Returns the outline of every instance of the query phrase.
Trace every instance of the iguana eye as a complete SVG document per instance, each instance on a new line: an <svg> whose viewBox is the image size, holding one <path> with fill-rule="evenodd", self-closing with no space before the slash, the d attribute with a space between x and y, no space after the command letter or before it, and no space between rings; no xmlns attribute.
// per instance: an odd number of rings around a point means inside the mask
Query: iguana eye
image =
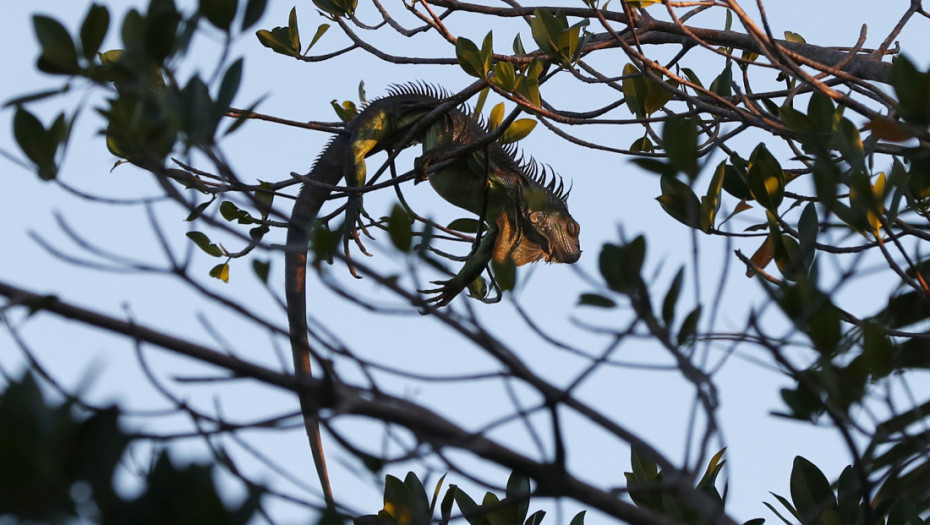
<svg viewBox="0 0 930 525"><path fill-rule="evenodd" d="M544 221L544 216L543 212L539 211L535 211L530 214L529 217L530 222L534 224L538 224Z"/></svg>
<svg viewBox="0 0 930 525"><path fill-rule="evenodd" d="M566 227L566 230L569 235L573 237L577 237L580 231L580 227L578 223L573 220L569 220L569 221Z"/></svg>

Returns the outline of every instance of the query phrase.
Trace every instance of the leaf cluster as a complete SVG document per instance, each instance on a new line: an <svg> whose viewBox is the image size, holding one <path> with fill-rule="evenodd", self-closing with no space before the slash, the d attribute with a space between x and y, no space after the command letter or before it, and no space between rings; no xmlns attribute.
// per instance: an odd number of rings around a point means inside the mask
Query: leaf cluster
<svg viewBox="0 0 930 525"><path fill-rule="evenodd" d="M144 478L145 488L136 498L124 498L112 486L116 470L133 436L121 429L119 421L121 414L118 408L110 407L88 411L70 399L58 405L49 403L32 375L28 374L10 383L0 395L0 427L7 430L0 433L0 516L12 516L23 522L63 523L78 520L91 523L112 524L174 523L183 524L243 524L249 522L259 508L263 487L251 485L249 496L237 508L228 508L222 501L213 480L213 467L193 464L178 468L164 452L159 453Z"/></svg>

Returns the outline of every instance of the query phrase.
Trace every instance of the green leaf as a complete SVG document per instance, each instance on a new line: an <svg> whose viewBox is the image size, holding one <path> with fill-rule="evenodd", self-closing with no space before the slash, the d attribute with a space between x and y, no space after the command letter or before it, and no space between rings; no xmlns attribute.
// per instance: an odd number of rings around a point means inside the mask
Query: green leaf
<svg viewBox="0 0 930 525"><path fill-rule="evenodd" d="M260 20L266 10L267 0L248 0L246 6L241 28L242 32L251 27Z"/></svg>
<svg viewBox="0 0 930 525"><path fill-rule="evenodd" d="M896 356L896 347L888 336L884 327L873 321L868 321L863 325L862 358L866 364L870 375L875 379L886 377L894 371L894 363Z"/></svg>
<svg viewBox="0 0 930 525"><path fill-rule="evenodd" d="M657 82L645 75L644 80L646 84L647 94L644 104L644 110L648 116L662 108L672 99L679 85L677 81L671 80L663 82Z"/></svg>
<svg viewBox="0 0 930 525"><path fill-rule="evenodd" d="M796 110L787 103L779 108L778 114L785 126L795 131L803 133L810 133L814 131L815 126L811 119L806 115Z"/></svg>
<svg viewBox="0 0 930 525"><path fill-rule="evenodd" d="M515 90L517 78L515 69L512 63L503 61L499 61L494 64L493 70L494 72L494 77L492 77L491 81L504 92L511 93Z"/></svg>
<svg viewBox="0 0 930 525"><path fill-rule="evenodd" d="M710 91L722 97L728 97L732 95L732 72L729 63L720 74L713 81L710 86Z"/></svg>
<svg viewBox="0 0 930 525"><path fill-rule="evenodd" d="M833 100L828 95L818 90L812 93L808 106L808 116L818 133L827 133L831 132L835 124L836 109Z"/></svg>
<svg viewBox="0 0 930 525"><path fill-rule="evenodd" d="M697 154L697 142L698 132L694 120L678 117L667 120L663 128L663 145L670 165L687 176L692 181L697 177L699 169Z"/></svg>
<svg viewBox="0 0 930 525"><path fill-rule="evenodd" d="M408 487L399 479L390 475L385 475L385 486L383 498L384 510L394 518L396 523L401 523L407 516L412 517L412 495Z"/></svg>
<svg viewBox="0 0 930 525"><path fill-rule="evenodd" d="M682 72L689 81L697 86L702 88L703 84L698 76L689 68L682 68Z"/></svg>
<svg viewBox="0 0 930 525"><path fill-rule="evenodd" d="M515 37L512 44L512 48L515 55L527 55L527 53L522 42L519 32Z"/></svg>
<svg viewBox="0 0 930 525"><path fill-rule="evenodd" d="M670 216L689 227L696 229L701 228L700 215L701 203L688 185L671 175L661 175L660 180L662 194L656 199L662 207Z"/></svg>
<svg viewBox="0 0 930 525"><path fill-rule="evenodd" d="M215 107L220 117L231 107L233 99L238 91L241 82L243 66L243 59L239 58L227 70L223 77L215 103Z"/></svg>
<svg viewBox="0 0 930 525"><path fill-rule="evenodd" d="M484 68L484 64L481 58L480 53L476 45L471 41L463 37L456 38L456 55L458 62L462 68L468 75L480 78L485 78L487 72Z"/></svg>
<svg viewBox="0 0 930 525"><path fill-rule="evenodd" d="M517 80L515 92L523 96L538 107L541 103L541 97L539 91L539 77L543 70L543 65L540 60L534 59L526 68L523 74Z"/></svg>
<svg viewBox="0 0 930 525"><path fill-rule="evenodd" d="M186 236L192 240L198 247L206 253L217 258L223 256L223 250L218 246L210 241L210 240L204 233L196 231L191 231L186 233Z"/></svg>
<svg viewBox="0 0 930 525"><path fill-rule="evenodd" d="M344 122L350 122L358 113L356 105L350 101L344 101L341 105L337 103L335 99L330 102L330 103L339 117Z"/></svg>
<svg viewBox="0 0 930 525"><path fill-rule="evenodd" d="M536 120L530 119L517 119L508 127L502 135L501 140L503 144L515 143L521 140L530 134L537 124Z"/></svg>
<svg viewBox="0 0 930 525"><path fill-rule="evenodd" d="M232 22L235 17L238 4L237 0L199 0L199 11L211 24L227 33L229 33Z"/></svg>
<svg viewBox="0 0 930 525"><path fill-rule="evenodd" d="M300 56L300 49L293 48L291 42L289 29L285 27L277 27L270 31L266 30L260 30L256 31L256 36L262 45L271 49L275 52L281 54L288 56L296 57Z"/></svg>
<svg viewBox="0 0 930 525"><path fill-rule="evenodd" d="M834 138L835 143L838 149L853 170L862 171L866 171L865 160L865 151L857 127L849 120L843 117L839 122Z"/></svg>
<svg viewBox="0 0 930 525"><path fill-rule="evenodd" d="M505 106L503 102L500 102L493 107L490 113L488 120L488 130L492 131L501 125L504 115Z"/></svg>
<svg viewBox="0 0 930 525"><path fill-rule="evenodd" d="M802 274L803 269L800 264L800 253L799 244L794 238L776 231L772 239L773 253L776 264L779 270L785 278L793 281L798 279Z"/></svg>
<svg viewBox="0 0 930 525"><path fill-rule="evenodd" d="M600 294L589 293L585 293L580 296L578 304L603 308L613 308L617 306L613 300Z"/></svg>
<svg viewBox="0 0 930 525"><path fill-rule="evenodd" d="M930 73L921 73L906 56L899 55L893 61L889 79L898 98L903 118L908 122L924 127L930 124Z"/></svg>
<svg viewBox="0 0 930 525"><path fill-rule="evenodd" d="M206 209L215 199L215 197L209 200L202 203L196 206L185 219L185 221L190 222L195 220L201 216Z"/></svg>
<svg viewBox="0 0 930 525"><path fill-rule="evenodd" d="M436 484L430 504L429 509L429 516L432 516L435 510L435 507L443 484L446 476L444 473L439 479Z"/></svg>
<svg viewBox="0 0 930 525"><path fill-rule="evenodd" d="M586 511L580 511L571 520L569 525L584 525L584 517L586 513Z"/></svg>
<svg viewBox="0 0 930 525"><path fill-rule="evenodd" d="M752 200L753 198L748 186L747 180L748 176L747 172L748 166L747 162L734 153L730 157L730 164L727 165L724 177L723 188L726 192L740 200Z"/></svg>
<svg viewBox="0 0 930 525"><path fill-rule="evenodd" d="M775 213L783 198L785 181L783 171L777 160L761 142L754 150L750 158L747 179L748 186L753 198L767 210Z"/></svg>
<svg viewBox="0 0 930 525"><path fill-rule="evenodd" d="M471 525L483 525L484 513L471 497L454 485L450 485L450 490L454 488L454 499L466 520Z"/></svg>
<svg viewBox="0 0 930 525"><path fill-rule="evenodd" d="M531 24L531 32L534 40L542 51L550 55L555 55L557 51L558 47L556 43L558 37L567 27L567 21L563 23L557 15L543 9L536 9Z"/></svg>
<svg viewBox="0 0 930 525"><path fill-rule="evenodd" d="M540 525L542 522L546 513L541 510L536 512L529 516L523 525Z"/></svg>
<svg viewBox="0 0 930 525"><path fill-rule="evenodd" d="M482 66L481 70L484 72L485 77L490 70L493 59L493 36L491 31L489 31L483 40L481 49L479 55L481 60Z"/></svg>
<svg viewBox="0 0 930 525"><path fill-rule="evenodd" d="M425 489L417 476L412 472L408 472L404 480L404 484L408 489L410 496L410 514L412 523L429 523L431 520L430 506Z"/></svg>
<svg viewBox="0 0 930 525"><path fill-rule="evenodd" d="M827 303L817 310L810 319L809 330L809 336L816 349L825 355L832 355L835 351L842 337L841 324L841 316L840 312L834 305Z"/></svg>
<svg viewBox="0 0 930 525"><path fill-rule="evenodd" d="M313 0L314 5L331 16L336 17L353 17L357 4L357 0Z"/></svg>
<svg viewBox="0 0 930 525"><path fill-rule="evenodd" d="M707 194L701 198L701 213L700 218L701 228L706 234L714 228L717 211L719 210L721 193L726 173L726 162L724 161L719 164L711 181L708 187Z"/></svg>
<svg viewBox="0 0 930 525"><path fill-rule="evenodd" d="M506 499L513 504L512 513L513 522L510 523L520 524L526 519L528 511L531 492L530 481L528 477L513 471L508 479L506 490Z"/></svg>
<svg viewBox="0 0 930 525"><path fill-rule="evenodd" d="M637 67L632 64L626 64L623 69L622 89L626 103L632 114L638 118L642 118L646 117L645 102L648 96L648 90L645 79Z"/></svg>
<svg viewBox="0 0 930 525"><path fill-rule="evenodd" d="M405 209L400 204L395 204L387 221L388 232L392 242L397 249L405 253L410 251L412 244L412 231L411 227L413 222Z"/></svg>
<svg viewBox="0 0 930 525"><path fill-rule="evenodd" d="M224 219L229 222L238 221L239 224L252 224L256 222L250 215L249 213L239 208L232 201L223 201L220 206L219 210Z"/></svg>
<svg viewBox="0 0 930 525"><path fill-rule="evenodd" d="M599 258L599 266L602 276L610 289L627 294L637 292L642 283L640 275L645 256L646 242L643 236L638 236L634 240L623 246L608 244L603 245Z"/></svg>
<svg viewBox="0 0 930 525"><path fill-rule="evenodd" d="M317 29L312 39L305 52L309 52L309 51L319 40L326 32L330 28L330 24L321 24ZM364 102L364 98L360 99ZM360 84L360 90L362 85Z"/></svg>
<svg viewBox="0 0 930 525"><path fill-rule="evenodd" d="M288 21L288 39L291 49L295 50L299 53L301 49L301 45L297 18L296 7L293 7L289 14Z"/></svg>
<svg viewBox="0 0 930 525"><path fill-rule="evenodd" d="M880 315L880 320L890 328L896 329L905 327L925 320L930 317L930 305L928 305L922 292L912 291L893 296L889 298L888 303Z"/></svg>
<svg viewBox="0 0 930 525"><path fill-rule="evenodd" d="M514 290L516 283L516 266L512 258L508 257L501 263L499 263L494 259L491 264L495 280L502 291Z"/></svg>
<svg viewBox="0 0 930 525"><path fill-rule="evenodd" d="M261 282L267 284L270 271L270 261L263 261L255 258L252 262L252 267L255 274Z"/></svg>
<svg viewBox="0 0 930 525"><path fill-rule="evenodd" d="M70 90L69 84L66 84L62 87L28 94L19 96L4 102L2 107L5 108L19 106L32 102L69 92Z"/></svg>
<svg viewBox="0 0 930 525"><path fill-rule="evenodd" d="M794 460L790 481L790 490L793 503L799 514L807 518L806 523L814 524L825 509L831 509L838 511L837 502L829 482L823 473L814 464L798 455Z"/></svg>
<svg viewBox="0 0 930 525"><path fill-rule="evenodd" d="M657 466L635 450L631 448L631 460L632 472L625 473L630 497L638 507L664 512L662 500L662 490L657 486L662 479Z"/></svg>
<svg viewBox="0 0 930 525"><path fill-rule="evenodd" d="M686 316L679 329L677 337L677 342L679 346L687 345L692 343L694 338L702 310L702 306L698 305Z"/></svg>
<svg viewBox="0 0 930 525"><path fill-rule="evenodd" d="M725 447L714 455L709 462L704 474L696 487L705 489L712 488L716 482L716 478L725 463L722 459L727 447Z"/></svg>
<svg viewBox="0 0 930 525"><path fill-rule="evenodd" d="M664 298L662 310L662 317L666 327L671 326L674 319L675 311L684 276L684 268L680 268L672 282Z"/></svg>
<svg viewBox="0 0 930 525"><path fill-rule="evenodd" d="M448 525L451 515L453 503L454 503L455 495L458 491L457 487L451 484L440 504L441 522L442 525Z"/></svg>
<svg viewBox="0 0 930 525"><path fill-rule="evenodd" d="M66 28L55 19L41 15L33 15L33 21L34 31L42 48L42 52L38 60L37 68L44 72L54 74L75 74L80 70L77 59L77 53L72 39Z"/></svg>
<svg viewBox="0 0 930 525"><path fill-rule="evenodd" d="M250 237L253 241L258 242L270 231L270 227L267 225L260 225L250 229L248 233Z"/></svg>
<svg viewBox="0 0 930 525"><path fill-rule="evenodd" d="M741 57L744 61L749 62L754 62L761 56L757 53L753 52L743 49L741 52ZM745 71L748 65L742 62L737 64ZM762 101L764 103L768 102L767 106L772 103L769 99L763 98Z"/></svg>
<svg viewBox="0 0 930 525"><path fill-rule="evenodd" d="M187 143L191 145L199 143L212 144L220 116L216 112L214 103L211 99L207 86L199 76L194 76L180 92L180 107L182 115L183 129L187 136Z"/></svg>
<svg viewBox="0 0 930 525"><path fill-rule="evenodd" d="M665 162L652 158L633 158L632 162L645 170L664 176L669 176L674 177L676 172L675 169Z"/></svg>
<svg viewBox="0 0 930 525"><path fill-rule="evenodd" d="M274 197L274 185L268 182L260 181L259 184L259 189L254 192L254 198L256 206L261 214L262 218L267 218L272 208Z"/></svg>
<svg viewBox="0 0 930 525"><path fill-rule="evenodd" d="M13 125L14 137L23 152L35 165L37 173L42 180L50 180L56 177L58 169L55 158L59 145L67 140L70 126L65 119L63 114L58 117L49 130L45 129L42 123L31 113L19 106L14 114Z"/></svg>
<svg viewBox="0 0 930 525"><path fill-rule="evenodd" d="M861 499L861 484L859 478L859 474L854 470L852 466L847 466L841 474L837 482L837 491L838 509L841 523L855 523L859 508L859 504Z"/></svg>
<svg viewBox="0 0 930 525"><path fill-rule="evenodd" d="M469 218L460 218L453 221L446 226L449 229L466 233L477 233L480 224L477 220Z"/></svg>
<svg viewBox="0 0 930 525"><path fill-rule="evenodd" d="M13 124L14 137L22 150L31 161L38 165L48 161L48 152L45 146L46 136L46 131L41 121L30 112L22 107L18 107L14 115Z"/></svg>
<svg viewBox="0 0 930 525"><path fill-rule="evenodd" d="M108 30L110 19L109 13L106 7L98 4L92 4L87 13L81 27L80 34L82 55L88 60L92 60L99 50Z"/></svg>
<svg viewBox="0 0 930 525"><path fill-rule="evenodd" d="M145 52L155 63L162 63L177 50L177 33L182 17L173 0L151 0L141 28L136 28L136 22L127 27L126 22L128 15L124 19L124 24L122 31L124 42L127 42L127 34L141 30L142 40L138 41L138 36L130 36L126 45L126 49L133 49L134 46L128 43L137 42L142 45Z"/></svg>
<svg viewBox="0 0 930 525"><path fill-rule="evenodd" d="M634 152L645 152L650 153L654 151L654 146L648 136L644 134L644 136L637 140L630 146L630 150Z"/></svg>
<svg viewBox="0 0 930 525"><path fill-rule="evenodd" d="M812 201L805 208L802 213L798 223L799 243L799 252L800 262L805 272L809 272L812 265L816 251L816 241L819 230L819 222L815 205Z"/></svg>

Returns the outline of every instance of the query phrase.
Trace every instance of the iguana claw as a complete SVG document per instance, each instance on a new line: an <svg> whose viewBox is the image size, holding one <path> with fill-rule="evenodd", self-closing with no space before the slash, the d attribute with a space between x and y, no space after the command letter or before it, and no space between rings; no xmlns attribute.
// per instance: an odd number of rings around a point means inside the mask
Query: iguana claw
<svg viewBox="0 0 930 525"><path fill-rule="evenodd" d="M359 230L365 235L373 239L373 236L368 232L362 217L369 217L362 206L362 198L358 195L350 196L346 202L343 243L344 252L346 256L347 265L352 276L356 278L361 278L357 273L352 261L350 246L350 238L354 241L359 250L366 256L371 256L360 239Z"/></svg>
<svg viewBox="0 0 930 525"><path fill-rule="evenodd" d="M425 299L426 303L436 307L446 306L468 286L460 282L460 280L454 278L444 281L431 281L431 284L441 285L441 288L418 290L422 295L427 295L438 294L433 297Z"/></svg>

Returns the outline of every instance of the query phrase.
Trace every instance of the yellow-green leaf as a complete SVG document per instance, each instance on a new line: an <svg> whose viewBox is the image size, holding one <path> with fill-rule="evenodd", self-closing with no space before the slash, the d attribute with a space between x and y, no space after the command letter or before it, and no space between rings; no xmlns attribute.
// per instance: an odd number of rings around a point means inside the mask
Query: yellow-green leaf
<svg viewBox="0 0 930 525"><path fill-rule="evenodd" d="M623 69L622 89L626 103L630 110L636 117L641 118L646 117L645 102L648 95L648 89L645 80L638 69L632 64L626 64Z"/></svg>
<svg viewBox="0 0 930 525"><path fill-rule="evenodd" d="M786 40L793 42L806 43L805 39L800 35L791 31L785 31L784 34Z"/></svg>
<svg viewBox="0 0 930 525"><path fill-rule="evenodd" d="M210 276L218 279L228 284L229 278L229 266L226 262L213 267L209 273Z"/></svg>
<svg viewBox="0 0 930 525"><path fill-rule="evenodd" d="M501 142L506 144L516 142L526 137L535 127L537 123L535 120L529 119L518 119L511 124L503 134L501 138Z"/></svg>
<svg viewBox="0 0 930 525"><path fill-rule="evenodd" d="M503 119L504 113L504 103L500 102L492 108L488 122L488 130L492 131L498 127L499 127Z"/></svg>

